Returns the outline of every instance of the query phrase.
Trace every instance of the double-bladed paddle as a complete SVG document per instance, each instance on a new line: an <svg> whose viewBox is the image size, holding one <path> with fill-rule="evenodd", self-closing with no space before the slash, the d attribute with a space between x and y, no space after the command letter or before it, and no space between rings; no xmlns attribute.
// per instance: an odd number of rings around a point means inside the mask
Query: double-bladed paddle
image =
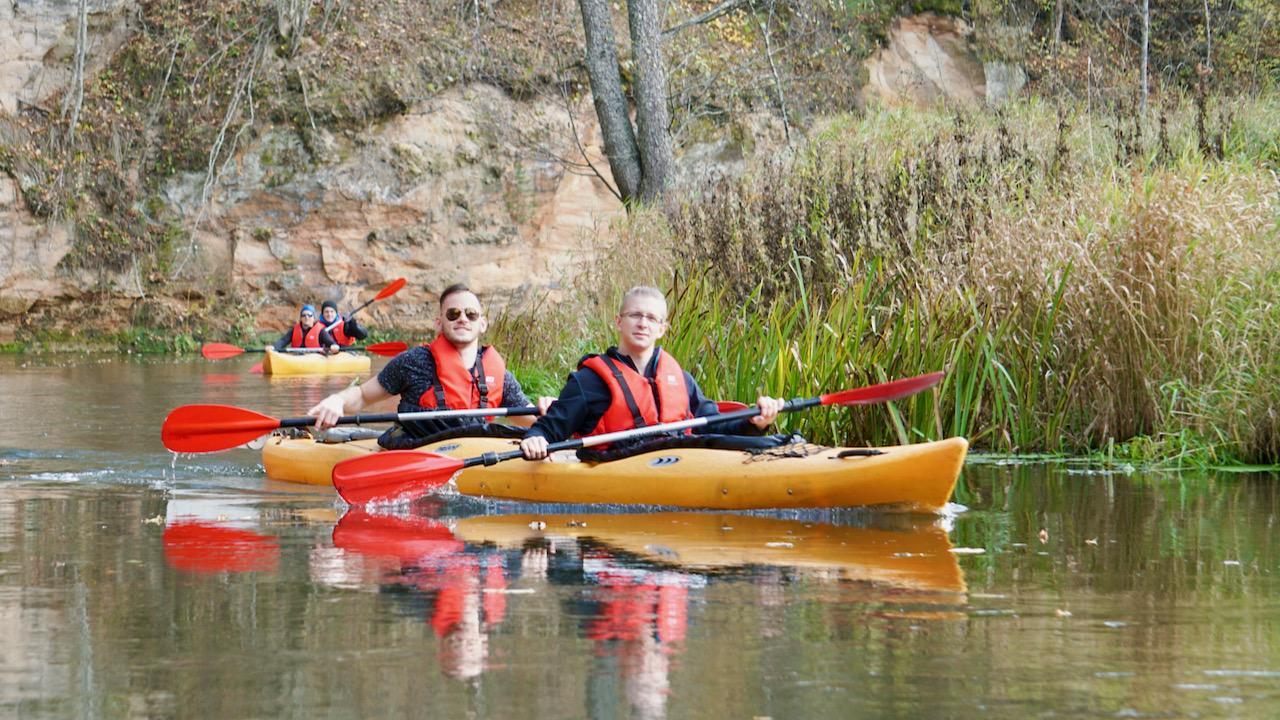
<svg viewBox="0 0 1280 720"><path fill-rule="evenodd" d="M162 426L162 441L165 447L173 452L194 453L214 452L240 446L276 429L288 427L306 427L316 424L314 417L276 418L257 412L233 406L212 404L182 405L169 413ZM525 407L427 411L404 413L388 413L342 416L337 420L337 424L357 424L474 417L537 415L537 407Z"/></svg>
<svg viewBox="0 0 1280 720"><path fill-rule="evenodd" d="M205 343L200 350L205 359L219 360L237 356L244 353L257 353L266 352L265 348L242 347L223 343ZM343 347L341 351L366 351L388 357L393 357L408 349L408 345L400 341L389 341L362 346ZM299 353L320 353L325 352L326 348L286 348L278 352Z"/></svg>
<svg viewBox="0 0 1280 720"><path fill-rule="evenodd" d="M343 321L352 317L361 310L375 302L389 297L395 294L406 285L406 278L399 278L392 281L385 287L373 298L354 309L344 319L341 315L333 324L326 326L326 330L331 332Z"/></svg>
<svg viewBox="0 0 1280 720"><path fill-rule="evenodd" d="M447 483L456 472L479 465L487 466L523 457L519 449L501 453L489 453L464 459L415 450L396 450L374 453L342 461L335 465L331 478L339 494L346 502L354 505L412 497ZM839 405L848 406L882 403L910 396L937 384L945 373L939 372L808 398L798 398L786 401L781 411L795 411L820 406ZM753 417L760 411L757 407L751 406L744 409L686 420L567 440L548 445L548 452L575 449L705 426L710 424Z"/></svg>

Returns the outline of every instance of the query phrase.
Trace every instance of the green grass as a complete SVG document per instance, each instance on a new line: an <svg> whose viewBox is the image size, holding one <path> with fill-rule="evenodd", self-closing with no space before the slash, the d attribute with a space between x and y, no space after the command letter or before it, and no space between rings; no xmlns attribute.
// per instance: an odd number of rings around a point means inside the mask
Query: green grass
<svg viewBox="0 0 1280 720"><path fill-rule="evenodd" d="M935 391L882 407L814 411L789 417L783 423L820 443L893 443L964 434L978 448L1000 452L1090 454L1101 462L1206 466L1280 462L1280 192L1275 179L1274 98L1234 100L1202 128L1193 101L1164 104L1160 133L1123 118L1033 101L990 114L888 111L838 121L787 161L758 164L737 180L664 209L637 213L623 229L619 247L644 274L623 274L607 259L564 299L537 302L496 324L497 343L514 343L524 367L567 368L583 352L612 343L608 318L623 287L653 281L669 290L672 326L663 344L697 376L709 396L746 401L758 395L807 396L945 368L948 377Z"/></svg>

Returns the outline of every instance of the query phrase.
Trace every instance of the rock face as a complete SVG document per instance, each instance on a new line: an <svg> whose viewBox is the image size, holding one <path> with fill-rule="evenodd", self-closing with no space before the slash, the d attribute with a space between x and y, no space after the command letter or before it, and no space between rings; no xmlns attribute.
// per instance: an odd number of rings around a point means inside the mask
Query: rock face
<svg viewBox="0 0 1280 720"><path fill-rule="evenodd" d="M1019 68L998 63L983 63L975 56L970 43L972 28L962 19L923 13L918 15L896 19L891 26L888 44L867 61L868 81L862 92L863 101L900 105L926 106L942 101L965 103L998 103L1018 92L1025 83L1025 73Z"/></svg>
<svg viewBox="0 0 1280 720"><path fill-rule="evenodd" d="M60 224L46 224L31 215L22 205L16 183L7 177L0 175L0 318L11 318L25 313L38 299L62 297L68 294L69 288L64 279L57 276L54 268L71 248L69 229ZM0 324L0 342L13 341L14 326L10 323Z"/></svg>
<svg viewBox="0 0 1280 720"><path fill-rule="evenodd" d="M28 106L54 112L59 109L47 107L47 101L64 90L72 80L78 17L78 0L6 0L0 3L0 112L13 115ZM136 6L135 0L89 0L86 5L87 19L86 77L90 76L109 59L129 35L128 23L129 11Z"/></svg>
<svg viewBox="0 0 1280 720"><path fill-rule="evenodd" d="M179 250L177 264L181 276L208 289L249 288L255 295L260 328L291 323L298 304L332 298L351 308L393 278L406 276L409 284L394 299L370 309L376 320L407 328L425 328L429 317L423 311L448 284L461 281L498 302L514 294L557 287L623 208L601 180L592 175L570 173L556 158L573 156L568 110L554 104L520 104L493 87L472 86L442 94L354 137L316 132L308 148L291 128L270 128L246 147L222 178L203 214L199 208L204 176L194 174L172 185L167 195L190 227L200 220L193 245ZM609 178L589 102L573 110L588 158Z"/></svg>

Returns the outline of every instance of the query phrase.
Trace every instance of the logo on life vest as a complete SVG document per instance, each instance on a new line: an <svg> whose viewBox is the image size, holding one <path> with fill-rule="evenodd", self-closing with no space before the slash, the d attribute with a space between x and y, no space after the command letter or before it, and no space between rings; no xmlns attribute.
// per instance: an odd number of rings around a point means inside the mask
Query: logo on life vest
<svg viewBox="0 0 1280 720"><path fill-rule="evenodd" d="M675 385L679 383L678 382L677 377L673 374L667 374L666 379L667 383L671 385Z"/></svg>
<svg viewBox="0 0 1280 720"><path fill-rule="evenodd" d="M485 381L487 384L496 382L494 376L486 375L485 377Z"/></svg>

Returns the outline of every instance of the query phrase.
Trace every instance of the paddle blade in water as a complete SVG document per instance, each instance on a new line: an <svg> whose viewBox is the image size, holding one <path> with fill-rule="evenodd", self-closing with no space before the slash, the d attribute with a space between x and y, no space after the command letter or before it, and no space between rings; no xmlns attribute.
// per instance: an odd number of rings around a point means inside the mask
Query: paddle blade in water
<svg viewBox="0 0 1280 720"><path fill-rule="evenodd" d="M388 341L369 345L364 348L368 351L386 357L394 357L408 349L408 345L400 341Z"/></svg>
<svg viewBox="0 0 1280 720"><path fill-rule="evenodd" d="M173 452L195 453L212 452L229 449L251 441L280 427L280 421L276 418L252 411L232 406L220 405L185 405L177 408L170 413L162 425L162 441L165 447Z"/></svg>
<svg viewBox="0 0 1280 720"><path fill-rule="evenodd" d="M263 363L259 362L252 366L248 371L250 373L259 374L263 374L264 370Z"/></svg>
<svg viewBox="0 0 1280 720"><path fill-rule="evenodd" d="M225 359L243 354L246 351L240 347L223 343L206 343L201 347L201 352L204 357L208 359L215 360Z"/></svg>
<svg viewBox="0 0 1280 720"><path fill-rule="evenodd" d="M390 283L375 296L374 300L381 300L393 295L405 286L406 282L406 278L398 278Z"/></svg>
<svg viewBox="0 0 1280 720"><path fill-rule="evenodd" d="M464 461L442 455L412 450L391 450L348 459L335 464L332 474L333 483L341 498L353 505L362 505L373 502L415 497L447 483L456 472L464 467Z"/></svg>
<svg viewBox="0 0 1280 720"><path fill-rule="evenodd" d="M822 395L820 405L860 405L887 402L910 396L935 385L943 378L944 373L939 371L904 379L896 380L871 386Z"/></svg>

